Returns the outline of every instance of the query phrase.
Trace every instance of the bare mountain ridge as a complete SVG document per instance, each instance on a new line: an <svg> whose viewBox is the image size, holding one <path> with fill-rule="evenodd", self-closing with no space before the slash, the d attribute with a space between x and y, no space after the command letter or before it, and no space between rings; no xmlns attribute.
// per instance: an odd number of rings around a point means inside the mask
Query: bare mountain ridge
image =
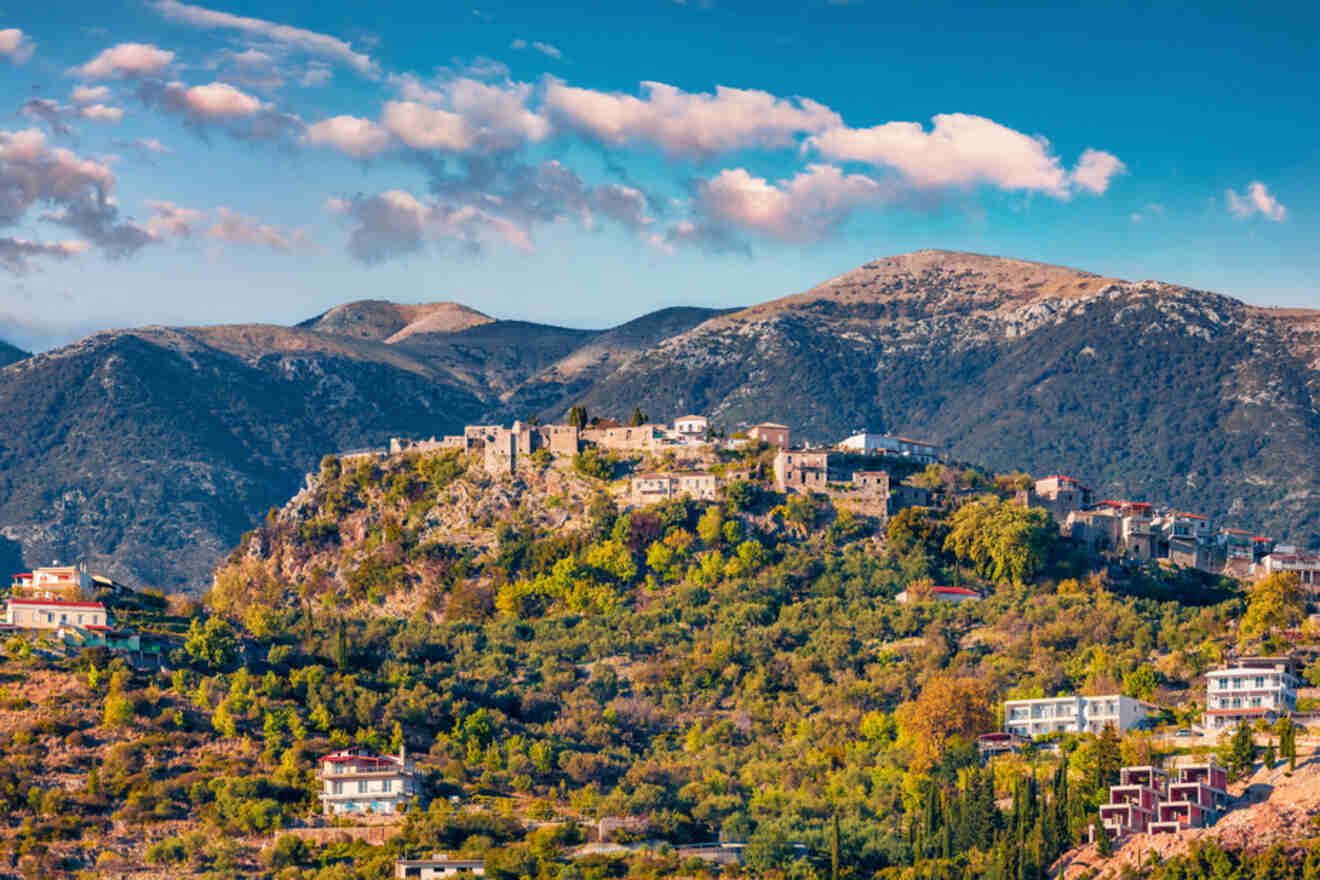
<svg viewBox="0 0 1320 880"><path fill-rule="evenodd" d="M924 251L871 262L808 291L741 310L666 309L603 332L494 319L452 304L414 309L381 302L351 303L292 328L266 325L144 329L101 334L0 369L0 412L15 429L0 437L0 535L21 543L28 563L83 556L131 582L194 590L207 583L212 566L267 509L286 500L325 452L383 444L388 437L452 433L466 423L561 417L570 405L583 402L593 414L627 417L637 405L658 420L703 411L725 428L772 418L793 425L797 436L824 443L859 428L905 432L948 443L955 456L994 467L1075 473L1104 493L1161 499L1302 542L1320 539L1320 312L1253 308L1227 297L1156 282L1128 282L1044 264L949 252Z"/></svg>

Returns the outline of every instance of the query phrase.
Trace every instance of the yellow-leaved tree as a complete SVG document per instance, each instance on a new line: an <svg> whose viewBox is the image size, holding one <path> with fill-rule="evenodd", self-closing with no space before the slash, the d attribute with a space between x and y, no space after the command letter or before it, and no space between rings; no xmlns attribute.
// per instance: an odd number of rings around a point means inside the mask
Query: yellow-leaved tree
<svg viewBox="0 0 1320 880"><path fill-rule="evenodd" d="M1299 625L1305 616L1305 596L1297 572L1274 572L1255 584L1250 590L1248 608L1239 625L1239 641L1244 643L1256 638L1268 636L1278 629L1285 629Z"/></svg>
<svg viewBox="0 0 1320 880"><path fill-rule="evenodd" d="M958 739L969 741L979 734L990 730L993 724L987 685L978 678L946 672L932 677L925 685L916 699L902 704L896 713L901 742L912 750L912 768L920 772L926 771L940 760L951 741Z"/></svg>

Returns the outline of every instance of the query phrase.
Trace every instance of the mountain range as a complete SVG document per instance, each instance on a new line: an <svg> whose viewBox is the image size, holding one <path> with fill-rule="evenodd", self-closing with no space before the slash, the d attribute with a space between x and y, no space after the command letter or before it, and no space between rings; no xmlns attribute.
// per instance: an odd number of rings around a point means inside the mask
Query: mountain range
<svg viewBox="0 0 1320 880"><path fill-rule="evenodd" d="M1261 309L1222 295L1160 282L1130 282L1057 266L947 251L923 251L874 261L810 290L743 309L670 308L606 330L583 330L492 318L455 302L412 306L369 300L341 305L293 327L254 325L140 329L100 333L46 354L0 351L0 410L9 428L0 438L0 535L21 546L26 565L79 557L126 581L175 591L204 589L216 562L271 507L285 502L324 453L383 444L389 437L451 434L466 424L537 416L555 420L579 402L592 414L625 417L638 405L656 421L698 411L725 429L770 418L791 425L797 438L826 443L859 429L910 434L944 445L954 457L995 468L1072 473L1104 495L1157 499L1303 544L1320 541L1320 311Z"/></svg>

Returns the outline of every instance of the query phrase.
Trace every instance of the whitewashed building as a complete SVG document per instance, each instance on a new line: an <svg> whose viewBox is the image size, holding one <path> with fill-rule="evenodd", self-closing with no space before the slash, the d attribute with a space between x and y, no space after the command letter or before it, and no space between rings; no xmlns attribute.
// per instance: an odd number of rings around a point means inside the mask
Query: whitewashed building
<svg viewBox="0 0 1320 880"><path fill-rule="evenodd" d="M401 860L395 863L395 877L407 880L436 880L467 873L477 876L485 876L484 859L461 859L445 857L437 857L429 859Z"/></svg>
<svg viewBox="0 0 1320 880"><path fill-rule="evenodd" d="M1206 730L1212 732L1235 728L1243 723L1251 723L1258 719L1273 720L1296 709L1297 689L1300 685L1295 661L1287 657L1249 657L1236 660L1206 674L1207 688Z"/></svg>
<svg viewBox="0 0 1320 880"><path fill-rule="evenodd" d="M925 463L938 461L938 450L935 445L902 437L864 432L860 432L850 436L837 444L840 449L867 454L886 454L910 457Z"/></svg>
<svg viewBox="0 0 1320 880"><path fill-rule="evenodd" d="M905 604L910 602L927 601L934 601L958 604L967 601L981 600L982 596L978 591L960 587L944 586L936 586L923 590L913 590L905 589L896 595L895 601Z"/></svg>
<svg viewBox="0 0 1320 880"><path fill-rule="evenodd" d="M6 601L5 622L14 627L25 629L42 629L57 630L63 627L77 627L89 629L104 629L110 626L109 615L103 603L65 600L12 597Z"/></svg>
<svg viewBox="0 0 1320 880"><path fill-rule="evenodd" d="M1100 733L1106 725L1111 725L1119 732L1126 731L1153 714L1158 709L1154 705L1137 699L1121 695L1075 696L1005 701L1004 728L1007 732L1029 737L1040 736L1056 732L1085 733Z"/></svg>
<svg viewBox="0 0 1320 880"><path fill-rule="evenodd" d="M688 415L676 419L674 423L674 432L679 442L687 444L698 444L705 443L709 426L706 417L698 415Z"/></svg>
<svg viewBox="0 0 1320 880"><path fill-rule="evenodd" d="M319 775L321 784L320 798L325 815L334 815L397 812L421 792L415 768L402 748L398 756L381 755L364 748L349 748L321 758Z"/></svg>

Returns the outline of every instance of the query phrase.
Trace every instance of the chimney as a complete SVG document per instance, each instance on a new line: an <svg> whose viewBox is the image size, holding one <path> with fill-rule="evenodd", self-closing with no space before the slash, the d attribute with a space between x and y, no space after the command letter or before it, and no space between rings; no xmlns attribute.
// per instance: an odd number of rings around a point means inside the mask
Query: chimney
<svg viewBox="0 0 1320 880"><path fill-rule="evenodd" d="M406 767L406 744L401 743L399 753L399 763L401 768Z"/></svg>

